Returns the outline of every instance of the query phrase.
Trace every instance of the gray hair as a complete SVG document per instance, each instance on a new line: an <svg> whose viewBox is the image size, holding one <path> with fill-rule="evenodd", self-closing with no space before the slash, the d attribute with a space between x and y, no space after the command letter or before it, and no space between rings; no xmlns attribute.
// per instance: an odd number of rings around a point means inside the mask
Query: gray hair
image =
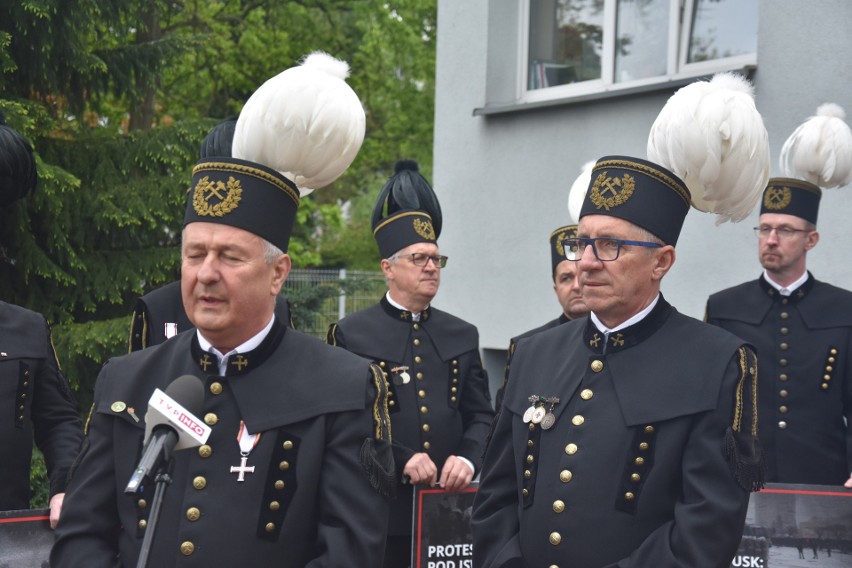
<svg viewBox="0 0 852 568"><path fill-rule="evenodd" d="M284 254L285 254L282 250L265 239L259 236L262 242L264 262L269 265L273 264L277 258ZM181 237L182 241L184 240L186 227L182 229Z"/></svg>
<svg viewBox="0 0 852 568"><path fill-rule="evenodd" d="M279 257L285 253L282 250L265 239L261 238L263 244L263 248L264 260L266 264L270 265L274 263L278 257Z"/></svg>

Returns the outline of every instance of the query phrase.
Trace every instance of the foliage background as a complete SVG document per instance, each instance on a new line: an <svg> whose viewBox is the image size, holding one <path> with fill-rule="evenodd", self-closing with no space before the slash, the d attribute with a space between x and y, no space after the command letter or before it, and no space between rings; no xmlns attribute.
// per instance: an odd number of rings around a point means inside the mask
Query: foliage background
<svg viewBox="0 0 852 568"><path fill-rule="evenodd" d="M368 225L373 200L398 159L417 158L426 177L431 178L436 0L171 0L0 0L0 109L9 124L33 143L40 181L34 194L0 209L0 299L43 313L52 324L54 342L65 372L76 391L82 409L88 409L97 372L105 359L126 351L130 311L135 297L179 277L179 239L185 196L202 137L218 122L237 113L256 87L315 50L322 50L351 63L349 83L362 100L367 116L367 137L352 167L334 183L303 200L289 251L296 267L377 268L378 256ZM319 303L315 293L293 298L294 313L307 313ZM37 465L33 475L42 475L43 466Z"/></svg>

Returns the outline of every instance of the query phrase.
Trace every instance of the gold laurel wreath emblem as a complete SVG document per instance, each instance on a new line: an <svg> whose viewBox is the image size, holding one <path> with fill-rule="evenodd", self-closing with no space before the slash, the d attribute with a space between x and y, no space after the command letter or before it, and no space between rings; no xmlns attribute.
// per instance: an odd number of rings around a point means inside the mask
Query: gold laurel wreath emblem
<svg viewBox="0 0 852 568"><path fill-rule="evenodd" d="M240 181L230 177L226 185L223 181L211 182L208 175L198 181L194 190L193 201L193 208L199 216L223 217L237 208L241 199L242 191ZM213 197L221 199L218 203L211 205L208 201ZM223 196L223 194L227 189L227 194Z"/></svg>
<svg viewBox="0 0 852 568"><path fill-rule="evenodd" d="M781 210L786 208L790 204L792 197L792 191L787 187L780 188L768 188L764 196L764 205L767 210Z"/></svg>
<svg viewBox="0 0 852 568"><path fill-rule="evenodd" d="M556 242L555 248L559 256L564 256L564 249L562 241L567 238L567 232L562 232L557 235L555 242Z"/></svg>
<svg viewBox="0 0 852 568"><path fill-rule="evenodd" d="M431 221L422 221L419 219L414 219L413 223L413 227L416 233L425 239L433 241L436 240L436 235Z"/></svg>
<svg viewBox="0 0 852 568"><path fill-rule="evenodd" d="M599 209L603 208L608 211L612 208L619 206L627 202L634 193L635 185L635 181L634 177L628 174L624 174L623 178L611 178L607 177L607 172L602 172L596 179L590 192L590 201ZM611 197L604 197L604 193L612 193Z"/></svg>

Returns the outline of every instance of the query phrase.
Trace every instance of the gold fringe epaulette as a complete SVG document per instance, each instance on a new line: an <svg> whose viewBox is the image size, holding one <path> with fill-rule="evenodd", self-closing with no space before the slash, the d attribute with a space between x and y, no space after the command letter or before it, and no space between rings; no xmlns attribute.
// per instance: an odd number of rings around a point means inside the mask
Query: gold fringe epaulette
<svg viewBox="0 0 852 568"><path fill-rule="evenodd" d="M373 414L375 430L374 437L365 439L361 447L359 458L371 485L377 492L386 497L395 497L397 484L397 479L391 444L392 440L390 420L388 410L388 387L383 373L379 367L371 364L371 371L376 392L376 396L373 406Z"/></svg>
<svg viewBox="0 0 852 568"><path fill-rule="evenodd" d="M761 447L758 438L757 390L758 370L756 357L751 347L739 347L738 358L740 370L740 378L736 387L734 417L731 426L726 430L725 441L725 455L734 476L740 486L751 492L759 491L765 484L765 466ZM750 420L747 425L743 415L747 409L750 410Z"/></svg>

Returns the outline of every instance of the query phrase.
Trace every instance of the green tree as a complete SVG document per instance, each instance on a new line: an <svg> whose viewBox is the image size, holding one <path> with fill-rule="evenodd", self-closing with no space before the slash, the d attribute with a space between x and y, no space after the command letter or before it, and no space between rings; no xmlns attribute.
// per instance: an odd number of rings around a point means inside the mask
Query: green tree
<svg viewBox="0 0 852 568"><path fill-rule="evenodd" d="M185 194L201 140L214 124L237 113L258 85L315 50L322 50L351 63L350 83L363 102L368 119L366 139L353 165L337 181L302 201L290 249L296 267L328 266L375 269L378 258L367 220L374 199L398 158L416 158L427 178L431 172L436 0L253 0L121 0L0 0L0 108L10 124L34 144L40 181L34 195L0 209L0 298L42 312L52 324L57 352L84 410L88 409L95 377L103 361L126 350L129 312L134 298L179 276L179 244Z"/></svg>

